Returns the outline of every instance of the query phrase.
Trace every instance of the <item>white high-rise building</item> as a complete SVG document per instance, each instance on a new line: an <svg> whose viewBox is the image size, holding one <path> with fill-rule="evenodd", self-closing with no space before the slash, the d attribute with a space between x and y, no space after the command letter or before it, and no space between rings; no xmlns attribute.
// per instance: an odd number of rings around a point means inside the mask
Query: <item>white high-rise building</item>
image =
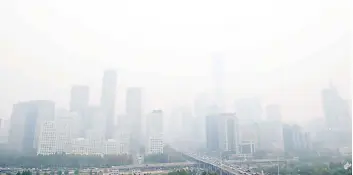
<svg viewBox="0 0 353 175"><path fill-rule="evenodd" d="M46 155L55 154L56 152L56 142L57 138L55 122L51 121L47 121L42 124L41 129L39 140L39 142L37 150L37 154L40 155Z"/></svg>

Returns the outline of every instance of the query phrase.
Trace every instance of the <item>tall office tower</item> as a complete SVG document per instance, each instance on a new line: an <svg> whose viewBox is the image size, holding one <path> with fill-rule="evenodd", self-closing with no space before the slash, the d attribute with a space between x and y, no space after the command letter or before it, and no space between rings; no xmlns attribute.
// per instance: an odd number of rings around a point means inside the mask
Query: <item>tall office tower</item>
<svg viewBox="0 0 353 175"><path fill-rule="evenodd" d="M193 129L194 135L197 140L195 141L199 142L199 147L201 148L205 148L206 142L206 127L205 129L206 123L206 116L211 115L214 113L216 113L216 109L213 109L212 106L213 106L209 95L207 94L199 94L196 98L194 102L194 107L195 121Z"/></svg>
<svg viewBox="0 0 353 175"><path fill-rule="evenodd" d="M266 108L266 114L267 120L277 121L281 121L282 116L281 115L280 106L278 105L273 104L271 105L267 105Z"/></svg>
<svg viewBox="0 0 353 175"><path fill-rule="evenodd" d="M70 100L70 111L82 113L87 107L89 102L89 88L88 86L76 85L74 87L73 85L71 89Z"/></svg>
<svg viewBox="0 0 353 175"><path fill-rule="evenodd" d="M322 91L322 100L324 113L326 120L327 127L333 130L349 130L350 126L348 125L351 124L351 116L349 116L349 110L347 102L340 97L336 89L336 88L331 85L330 86L330 87Z"/></svg>
<svg viewBox="0 0 353 175"><path fill-rule="evenodd" d="M54 110L55 106L52 101L38 100L40 101L35 101L23 102L14 104L11 117L11 121L9 137L9 143L10 147L14 149L14 151L25 153L35 153L38 144L38 140L40 132L40 128L43 122L50 121L54 120Z"/></svg>
<svg viewBox="0 0 353 175"><path fill-rule="evenodd" d="M141 145L142 127L142 95L141 88L136 87L132 87L127 89L126 100L126 112L128 120L130 120L131 128L132 128L131 135L131 144L132 148L131 148L133 152L137 152L139 149Z"/></svg>
<svg viewBox="0 0 353 175"><path fill-rule="evenodd" d="M105 134L108 128L106 128L106 121L107 119L105 114L102 108L98 106L89 106L85 112L85 119L83 123L83 127L85 132L89 130L95 130L101 132L105 137ZM114 134L115 133L112 133L112 138Z"/></svg>
<svg viewBox="0 0 353 175"><path fill-rule="evenodd" d="M224 59L222 54L214 54L212 55L213 59L213 64L212 62L213 69L213 76L214 96L214 105L217 106L217 112L221 113L224 112L225 108L225 104L224 93L225 89L224 88L224 75L225 70L224 65Z"/></svg>
<svg viewBox="0 0 353 175"><path fill-rule="evenodd" d="M261 120L262 112L262 107L259 99L255 98L242 98L244 99L239 99L235 101L235 111L239 120L241 121L248 122L255 122Z"/></svg>
<svg viewBox="0 0 353 175"><path fill-rule="evenodd" d="M148 116L147 114L146 123L146 135L149 136L158 135L163 134L163 111L161 110L153 110Z"/></svg>
<svg viewBox="0 0 353 175"><path fill-rule="evenodd" d="M102 90L101 101L100 103L106 119L106 133L105 135L106 139L112 138L113 137L114 129L115 106L116 91L117 77L116 72L113 70L108 70L104 72L104 74L102 84Z"/></svg>
<svg viewBox="0 0 353 175"><path fill-rule="evenodd" d="M146 136L146 153L149 154L154 154L163 153L163 148L164 144L163 137L163 111L161 110L154 110L147 116L146 121L146 131L147 129Z"/></svg>
<svg viewBox="0 0 353 175"><path fill-rule="evenodd" d="M236 114L226 113L221 113L223 114L214 115L210 115L206 117L206 129L207 149L210 151L235 151L237 154L239 151L239 132L237 119L235 115Z"/></svg>

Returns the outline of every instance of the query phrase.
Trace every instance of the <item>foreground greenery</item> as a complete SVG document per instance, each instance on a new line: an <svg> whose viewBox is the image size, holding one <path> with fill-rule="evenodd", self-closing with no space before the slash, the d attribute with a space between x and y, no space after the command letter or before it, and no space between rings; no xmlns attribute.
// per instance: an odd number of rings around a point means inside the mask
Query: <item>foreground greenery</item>
<svg viewBox="0 0 353 175"><path fill-rule="evenodd" d="M50 155L44 156L40 155L36 156L24 156L4 155L0 155L0 167L12 167L35 168L58 168L63 167L72 168L95 167L106 167L122 165L127 165L132 163L132 157L129 155L121 155L103 156L105 157L97 156L85 156L73 155L57 154L55 155Z"/></svg>
<svg viewBox="0 0 353 175"><path fill-rule="evenodd" d="M180 162L184 162L185 160L181 153L177 152L168 146L165 146L164 149L164 153L162 154L156 154L145 156L144 161L146 163L165 163Z"/></svg>
<svg viewBox="0 0 353 175"><path fill-rule="evenodd" d="M303 162L295 164L291 164L289 163L285 165L280 166L279 170L279 174L284 175L290 174L311 175L351 175L352 173L352 167L347 168L349 169L344 169L344 164L348 163L347 162L351 163L351 160L348 160L340 162L322 163L315 163ZM271 174L276 174L278 173L278 169L277 165L272 167L266 168L262 168L266 173Z"/></svg>

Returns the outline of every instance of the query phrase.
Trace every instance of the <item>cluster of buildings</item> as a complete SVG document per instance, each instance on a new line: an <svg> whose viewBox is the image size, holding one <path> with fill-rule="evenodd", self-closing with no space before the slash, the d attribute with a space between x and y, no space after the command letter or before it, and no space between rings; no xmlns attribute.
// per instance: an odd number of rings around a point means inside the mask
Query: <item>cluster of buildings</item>
<svg viewBox="0 0 353 175"><path fill-rule="evenodd" d="M281 115L280 106L272 104L266 106L264 113L258 99L254 98L240 99L235 102L234 114L226 114L219 113L207 115L205 124L206 136L205 143L207 151L217 151L226 152L230 151L241 157L244 156L251 156L258 152L262 151L276 155L285 153L293 153L313 151L319 154L322 152L338 152L345 155L351 153L352 124L351 101L342 99L335 88L331 85L330 87L322 91L322 100L324 113L325 117L324 124L320 127L313 130L313 127L304 127L297 125L284 124L281 120ZM264 120L261 117L263 112L266 116Z"/></svg>
<svg viewBox="0 0 353 175"><path fill-rule="evenodd" d="M333 85L322 91L322 100L326 123L320 128L313 131L307 128L296 125L282 124L280 106L275 104L268 105L263 109L259 99L255 98L236 99L232 113L225 112L223 95L222 61L216 61L214 74L215 80L215 90L212 98L204 94L196 98L193 107L182 106L174 109L168 114L161 110L154 110L144 115L142 111L142 90L138 87L128 88L126 92L126 114L118 116L116 123L115 104L117 81L116 72L112 70L104 71L100 104L95 106L89 104L89 86L72 86L69 110L61 110L55 109L55 102L45 100L22 102L13 105L11 121L0 120L0 143L7 143L12 150L21 153L35 153L45 155L59 153L87 155L132 154L140 154L142 146L145 154L162 154L165 142L192 149L218 153L223 152L231 152L240 157L252 156L258 152L262 151L275 154L313 150L325 149L346 151L351 149L351 117L351 101L342 99ZM169 116L166 123L165 116Z"/></svg>
<svg viewBox="0 0 353 175"><path fill-rule="evenodd" d="M164 142L163 139L163 111L159 110L152 111L146 118L146 128L148 132L145 135L142 129L142 113L141 88L136 87L128 88L126 98L126 115L121 116L118 120L123 121L116 125L115 118L115 102L117 77L116 72L112 70L104 71L100 104L96 106L89 105L89 87L80 85L73 86L71 90L70 106L69 110L55 108L55 103L47 100L41 100L22 102L13 105L13 108L10 123L6 135L8 146L13 151L24 154L35 154L46 155L60 153L84 155L112 155L137 153L144 146L146 154L158 154L163 153Z"/></svg>

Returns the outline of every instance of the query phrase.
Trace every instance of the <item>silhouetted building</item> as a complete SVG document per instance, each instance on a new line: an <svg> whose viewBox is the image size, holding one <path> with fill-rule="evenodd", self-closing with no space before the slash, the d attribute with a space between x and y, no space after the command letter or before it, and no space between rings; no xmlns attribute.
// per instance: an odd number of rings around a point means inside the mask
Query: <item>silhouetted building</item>
<svg viewBox="0 0 353 175"><path fill-rule="evenodd" d="M289 126L291 125L284 125L283 128L283 134L284 148L286 152L293 152L303 150L310 150L311 148L311 141L309 133L304 133L298 125Z"/></svg>
<svg viewBox="0 0 353 175"><path fill-rule="evenodd" d="M141 88L136 87L132 87L127 89L126 100L126 108L127 120L129 120L131 125L132 130L131 131L131 141L132 151L138 151L141 144L142 138L141 140L142 132L142 95Z"/></svg>
<svg viewBox="0 0 353 175"><path fill-rule="evenodd" d="M115 113L115 105L117 77L116 72L113 70L108 70L104 72L104 74L102 84L102 91L101 100L100 104L106 119L106 132L105 136L107 140L113 137L114 129L114 125L115 119L114 121Z"/></svg>
<svg viewBox="0 0 353 175"><path fill-rule="evenodd" d="M88 86L84 86L76 85L71 88L70 103L70 111L82 113L87 107L89 102L89 88Z"/></svg>
<svg viewBox="0 0 353 175"><path fill-rule="evenodd" d="M15 104L13 106L9 136L9 144L11 148L15 151L23 153L35 153L38 143L40 133L40 129L42 125L42 123L46 121L50 121L54 120L54 110L55 106L52 101L38 100L40 101L35 101L23 102Z"/></svg>
<svg viewBox="0 0 353 175"><path fill-rule="evenodd" d="M206 119L206 140L207 149L210 151L233 151L238 152L239 136L238 126L237 119L234 114L227 114L223 113L225 114L211 115L207 116Z"/></svg>
<svg viewBox="0 0 353 175"><path fill-rule="evenodd" d="M277 121L281 121L282 117L281 115L280 106L278 105L273 104L271 105L267 105L266 108L266 114L267 120Z"/></svg>
<svg viewBox="0 0 353 175"><path fill-rule="evenodd" d="M253 121L253 122L261 120L262 111L262 107L259 99L255 98L243 98L245 99L240 99L235 101L235 111L237 114L238 119L242 121Z"/></svg>
<svg viewBox="0 0 353 175"><path fill-rule="evenodd" d="M336 89L336 88L331 85L330 86L330 87L322 91L322 98L324 114L325 115L327 127L334 130L349 130L351 129L351 125L350 106L348 106L347 101L341 98L338 93Z"/></svg>

